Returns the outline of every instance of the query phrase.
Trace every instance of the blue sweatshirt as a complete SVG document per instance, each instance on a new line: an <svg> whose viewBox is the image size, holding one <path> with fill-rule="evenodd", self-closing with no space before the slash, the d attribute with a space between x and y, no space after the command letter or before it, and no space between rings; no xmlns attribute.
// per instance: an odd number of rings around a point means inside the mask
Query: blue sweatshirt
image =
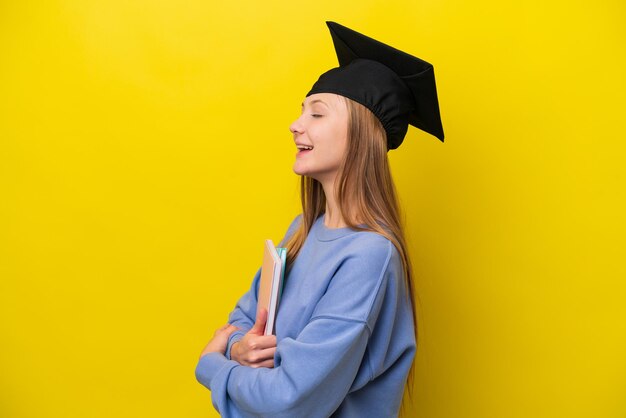
<svg viewBox="0 0 626 418"><path fill-rule="evenodd" d="M226 354L210 353L200 359L196 368L196 379L211 391L213 404L223 417L397 417L408 372L415 354L415 341L411 307L403 277L402 264L398 253L390 241L376 233L355 231L348 228L330 229L324 226L324 215L317 219L285 280L276 323L277 348L274 368L254 368L243 366L228 358L232 344L237 341L254 325L260 272L255 275L250 291L243 295L230 315L229 322L241 328L231 335ZM300 217L291 224L286 236L294 232Z"/></svg>

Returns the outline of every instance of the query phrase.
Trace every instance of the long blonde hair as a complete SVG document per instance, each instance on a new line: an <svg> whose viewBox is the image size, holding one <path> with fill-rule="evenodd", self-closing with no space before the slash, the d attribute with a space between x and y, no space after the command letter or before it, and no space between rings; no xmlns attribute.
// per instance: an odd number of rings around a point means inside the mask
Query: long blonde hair
<svg viewBox="0 0 626 418"><path fill-rule="evenodd" d="M381 122L370 110L355 101L339 96L346 101L348 113L347 149L336 179L335 193L339 208L344 221L351 229L375 232L387 238L395 247L400 255L405 275L405 280L412 308L415 337L417 343L417 320L412 271L402 226L398 201L388 162L386 134ZM306 176L301 176L301 189L302 217L299 227L285 244L288 256L287 263L288 267L295 260L317 218L325 211L326 199L321 183L314 179ZM408 377L408 394L412 393L414 366L413 362Z"/></svg>

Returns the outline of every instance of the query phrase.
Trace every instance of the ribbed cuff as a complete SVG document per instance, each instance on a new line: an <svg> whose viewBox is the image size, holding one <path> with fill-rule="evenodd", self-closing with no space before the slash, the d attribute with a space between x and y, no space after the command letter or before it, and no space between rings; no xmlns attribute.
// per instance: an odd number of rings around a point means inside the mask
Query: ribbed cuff
<svg viewBox="0 0 626 418"><path fill-rule="evenodd" d="M226 351L224 355L229 360L231 360L231 350L233 344L241 340L245 334L245 332L241 331L235 331L230 335L227 346Z"/></svg>

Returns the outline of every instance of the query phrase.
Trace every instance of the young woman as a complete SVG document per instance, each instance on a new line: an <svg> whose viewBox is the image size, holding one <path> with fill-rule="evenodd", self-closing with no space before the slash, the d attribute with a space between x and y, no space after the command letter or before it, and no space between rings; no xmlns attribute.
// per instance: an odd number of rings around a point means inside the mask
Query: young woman
<svg viewBox="0 0 626 418"><path fill-rule="evenodd" d="M416 327L411 270L401 225L398 206L387 158L387 151L400 145L410 123L443 139L432 69L428 63L332 22L328 22L341 65L323 74L303 102L301 116L289 127L298 151L293 169L301 178L303 213L293 221L282 242L288 252L287 272L274 336L263 336L267 312L257 312L258 272L249 291L239 300L226 325L218 330L203 351L196 369L197 380L211 390L214 405L224 417L397 417L416 347Z"/></svg>

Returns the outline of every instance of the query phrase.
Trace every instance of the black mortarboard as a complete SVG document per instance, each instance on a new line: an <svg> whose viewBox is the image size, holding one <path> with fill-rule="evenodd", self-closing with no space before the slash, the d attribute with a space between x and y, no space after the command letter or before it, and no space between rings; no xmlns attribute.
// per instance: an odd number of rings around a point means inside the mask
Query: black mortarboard
<svg viewBox="0 0 626 418"><path fill-rule="evenodd" d="M321 75L307 96L317 93L334 93L351 99L367 107L382 123L387 135L388 149L396 149L402 142L410 124L444 141L444 135L439 110L433 66L427 62L375 40L334 22L326 22L330 30L340 66L332 69Z"/></svg>

